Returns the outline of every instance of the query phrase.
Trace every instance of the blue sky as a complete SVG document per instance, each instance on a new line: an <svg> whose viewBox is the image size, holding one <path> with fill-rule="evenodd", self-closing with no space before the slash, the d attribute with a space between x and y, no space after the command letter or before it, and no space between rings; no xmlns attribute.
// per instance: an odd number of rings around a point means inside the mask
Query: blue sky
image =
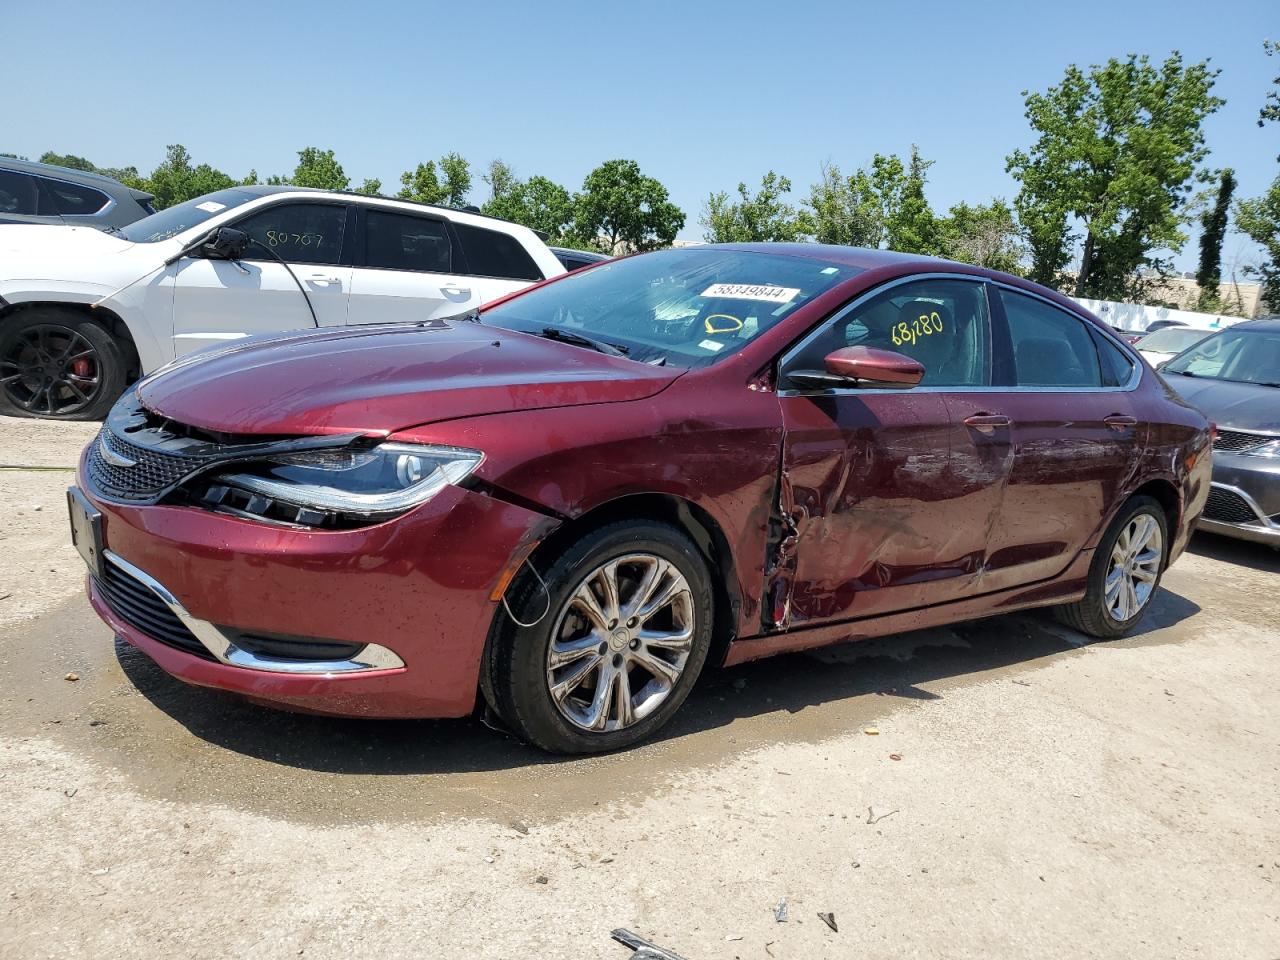
<svg viewBox="0 0 1280 960"><path fill-rule="evenodd" d="M878 152L906 153L914 141L933 160L929 197L935 208L1014 194L1003 158L1030 139L1019 92L1056 83L1068 63L1088 64L1138 51L1159 60L1176 47L1190 61L1210 56L1223 71L1216 90L1229 103L1206 124L1212 163L1236 168L1242 196L1260 193L1277 171L1280 127L1260 130L1254 121L1280 60L1263 56L1262 39L1280 37L1280 9L1274 0L1038 3L1030 2L731 2L554 3L264 2L254 5L138 2L119 4L8 0L0 72L6 91L0 122L0 149L35 156L47 149L84 155L100 165L154 167L168 143L184 143L196 158L237 175L289 172L302 146L333 148L353 182L378 176L389 190L405 168L455 149L479 168L501 156L522 176L544 174L573 188L603 159L630 157L666 185L690 217L681 237L701 235L697 220L709 192L755 182L770 167L791 178L802 195L827 160L852 170ZM1233 236L1223 251L1228 262L1246 246ZM1178 265L1194 269L1195 245L1189 243Z"/></svg>

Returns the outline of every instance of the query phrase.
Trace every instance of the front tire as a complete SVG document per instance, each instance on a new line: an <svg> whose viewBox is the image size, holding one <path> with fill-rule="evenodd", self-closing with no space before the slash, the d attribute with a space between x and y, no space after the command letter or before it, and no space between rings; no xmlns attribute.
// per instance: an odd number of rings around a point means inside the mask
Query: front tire
<svg viewBox="0 0 1280 960"><path fill-rule="evenodd" d="M1082 633L1102 639L1111 639L1124 635L1140 621L1159 585L1166 562L1169 541L1166 515L1160 503L1149 496L1136 496L1131 499L1119 513L1099 543L1089 573L1086 595L1079 602L1054 608L1059 620Z"/></svg>
<svg viewBox="0 0 1280 960"><path fill-rule="evenodd" d="M490 656L488 692L494 699L493 708L521 736L546 751L568 754L598 753L624 748L648 737L667 723L686 699L705 662L712 637L713 593L706 565L694 544L677 529L647 520L615 522L591 532L561 553L542 574L546 589L526 573L509 593L508 603L515 616L534 627L520 627L501 609Z"/></svg>
<svg viewBox="0 0 1280 960"><path fill-rule="evenodd" d="M32 307L0 321L0 415L65 420L101 420L126 388L125 352L110 332L92 318L65 307Z"/></svg>

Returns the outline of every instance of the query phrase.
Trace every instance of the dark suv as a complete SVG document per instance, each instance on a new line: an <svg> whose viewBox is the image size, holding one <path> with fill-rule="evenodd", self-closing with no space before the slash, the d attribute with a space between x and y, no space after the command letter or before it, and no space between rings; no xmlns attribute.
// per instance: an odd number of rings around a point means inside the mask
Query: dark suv
<svg viewBox="0 0 1280 960"><path fill-rule="evenodd" d="M155 212L151 204L152 195L129 187L103 175L47 164L9 158L0 158L0 223L33 223L83 225L121 228Z"/></svg>

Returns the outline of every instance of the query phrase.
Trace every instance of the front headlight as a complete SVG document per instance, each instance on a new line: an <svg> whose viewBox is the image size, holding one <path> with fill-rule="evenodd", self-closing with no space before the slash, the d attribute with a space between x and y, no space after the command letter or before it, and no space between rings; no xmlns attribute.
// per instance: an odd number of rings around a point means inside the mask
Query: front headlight
<svg viewBox="0 0 1280 960"><path fill-rule="evenodd" d="M1242 455L1269 458L1275 459L1280 458L1280 439L1265 442L1260 446L1248 450L1240 451Z"/></svg>
<svg viewBox="0 0 1280 960"><path fill-rule="evenodd" d="M350 515L370 519L390 516L407 511L437 495L446 485L459 483L477 468L484 458L480 451L447 446L388 443L369 448L322 450L269 457L248 467L215 476L210 492L229 487L263 499L268 503L248 503L242 512L265 515L267 506L286 505L299 509L299 522L318 523L312 512Z"/></svg>

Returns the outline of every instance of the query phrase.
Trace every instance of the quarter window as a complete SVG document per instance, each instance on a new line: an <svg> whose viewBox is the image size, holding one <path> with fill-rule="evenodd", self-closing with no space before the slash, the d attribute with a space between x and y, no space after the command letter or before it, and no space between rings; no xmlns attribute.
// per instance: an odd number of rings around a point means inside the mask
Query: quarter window
<svg viewBox="0 0 1280 960"><path fill-rule="evenodd" d="M262 261L274 259L264 248L274 251L281 259L293 263L338 265L341 261L342 242L347 216L346 207L341 205L312 203L281 203L252 214L236 224L237 228L246 232L256 242L250 244L245 259Z"/></svg>
<svg viewBox="0 0 1280 960"><path fill-rule="evenodd" d="M471 274L479 276L509 279L534 281L543 279L543 274L520 242L509 234L455 222L454 226L460 241Z"/></svg>
<svg viewBox="0 0 1280 960"><path fill-rule="evenodd" d="M925 369L922 386L985 386L990 384L990 333L988 309L984 286L980 283L930 278L893 287L829 322L829 326L786 363L789 369L822 369L825 356L837 349L852 346L868 346L899 353L919 361Z"/></svg>
<svg viewBox="0 0 1280 960"><path fill-rule="evenodd" d="M25 215L37 215L37 189L34 179L24 174L6 170L0 170L0 214Z"/></svg>
<svg viewBox="0 0 1280 960"><path fill-rule="evenodd" d="M1084 321L1043 301L999 287L999 294L1007 319L1013 359L1015 381L1018 386L1053 387L1102 387L1102 374L1097 350Z"/></svg>
<svg viewBox="0 0 1280 960"><path fill-rule="evenodd" d="M373 268L440 273L452 273L451 245L445 224L439 221L416 216L370 209L366 216L366 242L365 265Z"/></svg>
<svg viewBox="0 0 1280 960"><path fill-rule="evenodd" d="M89 216L99 212L109 203L109 197L101 191L82 185L42 178L44 187L52 198L56 212L61 215L76 216Z"/></svg>

